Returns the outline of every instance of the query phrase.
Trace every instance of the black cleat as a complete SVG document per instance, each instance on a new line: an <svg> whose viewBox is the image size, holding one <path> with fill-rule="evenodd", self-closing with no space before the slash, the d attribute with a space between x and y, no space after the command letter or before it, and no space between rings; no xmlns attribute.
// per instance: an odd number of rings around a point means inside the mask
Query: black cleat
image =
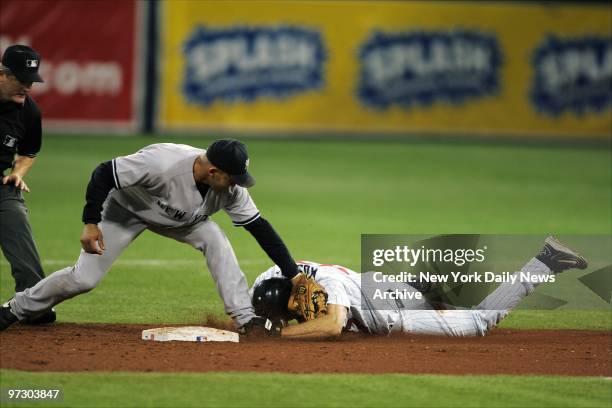
<svg viewBox="0 0 612 408"><path fill-rule="evenodd" d="M586 269L588 265L587 261L579 254L569 248L552 236L550 236L545 239L545 244L541 251L535 258L539 260L551 269L555 274L573 268L582 269Z"/></svg>
<svg viewBox="0 0 612 408"><path fill-rule="evenodd" d="M33 325L39 325L48 324L52 323L56 321L56 313L54 308L52 308L34 317L28 317L20 322L20 324Z"/></svg>
<svg viewBox="0 0 612 408"><path fill-rule="evenodd" d="M11 310L8 302L0 306L0 331L3 331L13 324L18 321L18 318L13 314Z"/></svg>

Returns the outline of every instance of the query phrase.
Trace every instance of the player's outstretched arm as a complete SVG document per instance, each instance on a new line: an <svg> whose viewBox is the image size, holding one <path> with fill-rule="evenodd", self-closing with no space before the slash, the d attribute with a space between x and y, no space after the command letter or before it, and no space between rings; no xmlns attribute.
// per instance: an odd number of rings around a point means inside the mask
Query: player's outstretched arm
<svg viewBox="0 0 612 408"><path fill-rule="evenodd" d="M347 314L347 308L341 305L327 304L327 314L321 316L315 319L299 324L286 327L281 330L281 338L292 339L326 339L338 337L341 333L346 322Z"/></svg>
<svg viewBox="0 0 612 408"><path fill-rule="evenodd" d="M295 283L294 279L298 275L297 266L288 249L278 234L267 220L260 216L259 218L243 227L254 237L261 247L275 264L279 266L284 276L290 279Z"/></svg>

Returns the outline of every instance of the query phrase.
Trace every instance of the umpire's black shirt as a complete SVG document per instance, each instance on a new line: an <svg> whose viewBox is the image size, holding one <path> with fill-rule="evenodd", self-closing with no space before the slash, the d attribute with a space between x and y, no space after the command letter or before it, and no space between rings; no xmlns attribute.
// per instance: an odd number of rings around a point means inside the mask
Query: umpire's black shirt
<svg viewBox="0 0 612 408"><path fill-rule="evenodd" d="M31 157L35 157L41 148L41 136L42 132L41 123L41 113L35 102L28 95L23 105L11 101L5 102L0 102L0 174L4 174L5 170L13 167L14 158L15 154Z"/></svg>

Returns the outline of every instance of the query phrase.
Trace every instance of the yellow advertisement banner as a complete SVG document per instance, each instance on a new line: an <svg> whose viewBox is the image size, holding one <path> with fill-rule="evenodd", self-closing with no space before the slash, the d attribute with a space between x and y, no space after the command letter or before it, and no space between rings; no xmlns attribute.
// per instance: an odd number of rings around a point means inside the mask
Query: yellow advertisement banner
<svg viewBox="0 0 612 408"><path fill-rule="evenodd" d="M610 85L612 76L611 7L499 2L488 3L364 1L173 1L161 3L161 94L159 100L159 126L165 130L281 131L438 133L488 135L502 134L610 138L612 118Z"/></svg>

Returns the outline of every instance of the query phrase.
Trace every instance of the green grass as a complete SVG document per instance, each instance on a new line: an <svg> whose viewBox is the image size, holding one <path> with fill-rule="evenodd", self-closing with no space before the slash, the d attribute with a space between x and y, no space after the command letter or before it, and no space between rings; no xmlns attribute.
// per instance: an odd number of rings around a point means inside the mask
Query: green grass
<svg viewBox="0 0 612 408"><path fill-rule="evenodd" d="M2 370L2 387L41 388L62 388L64 397L62 402L41 404L47 406L88 407L104 406L123 407L288 407L311 407L318 406L341 407L467 407L609 407L612 396L611 381L603 378L495 376L446 376L389 374L373 376L364 375L296 374L292 375L236 373L174 374L94 373L51 373L37 374ZM15 401L2 406L11 407L25 406Z"/></svg>
<svg viewBox="0 0 612 408"><path fill-rule="evenodd" d="M359 271L361 233L425 233L608 234L611 227L610 154L606 149L550 148L469 144L419 144L403 142L252 140L248 144L251 155L251 170L258 182L251 192L262 213L278 230L296 258L343 264ZM58 308L61 321L147 322L198 322L205 313L220 314L223 309L201 255L185 245L145 232L124 253L101 284L92 292L61 304ZM78 255L84 193L91 171L99 162L130 153L147 144L167 140L157 137L109 138L47 137L37 162L27 179L32 191L27 197L32 226L47 273L73 264ZM245 229L233 227L225 214L219 213L213 219L223 226L232 242L240 263L250 282L271 263ZM568 315L524 312L505 323L520 328L523 315L535 327L569 327L576 319ZM12 295L13 283L5 260L0 259L0 294L4 300ZM206 147L211 139L178 138L171 141ZM580 320L580 328L602 328L601 318Z"/></svg>
<svg viewBox="0 0 612 408"><path fill-rule="evenodd" d="M517 329L554 329L595 330L612 330L612 314L608 308L603 310L516 310L508 315L499 326L500 328Z"/></svg>

